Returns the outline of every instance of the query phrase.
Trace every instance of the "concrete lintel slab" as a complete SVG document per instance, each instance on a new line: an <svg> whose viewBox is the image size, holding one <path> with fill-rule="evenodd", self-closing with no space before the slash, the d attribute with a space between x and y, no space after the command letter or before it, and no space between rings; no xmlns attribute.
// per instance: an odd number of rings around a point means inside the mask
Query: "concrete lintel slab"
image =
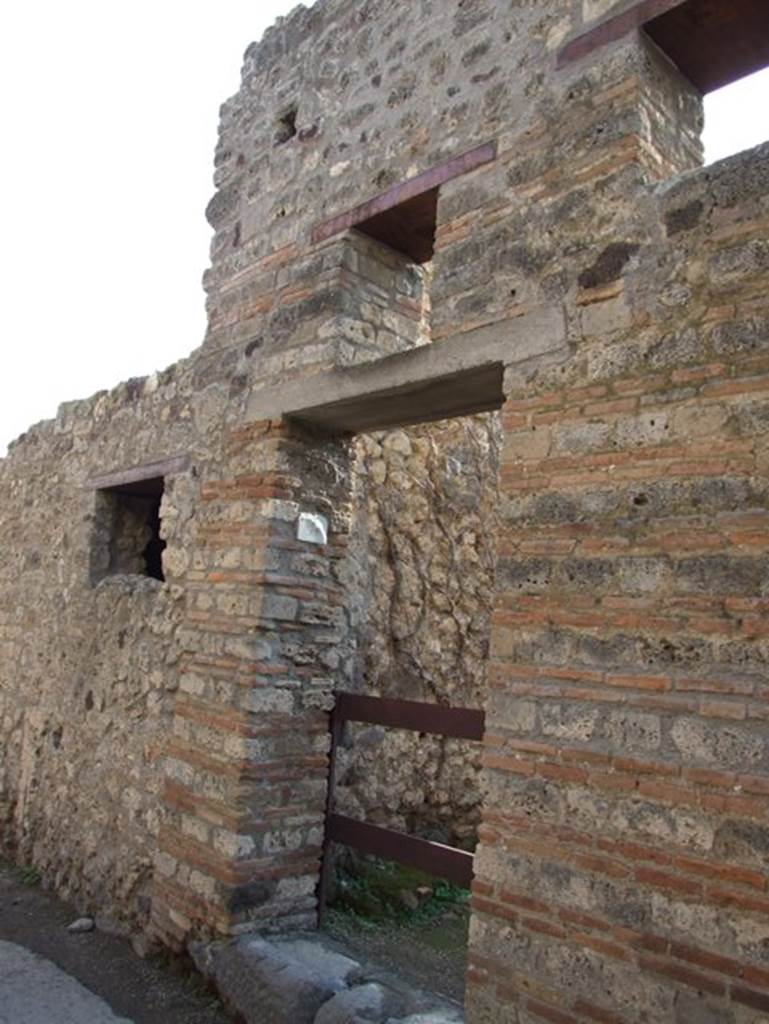
<svg viewBox="0 0 769 1024"><path fill-rule="evenodd" d="M505 368L565 349L567 328L561 307L542 308L527 315L479 327L442 341L393 355L362 366L335 369L277 387L264 388L251 394L247 412L250 420L285 417L330 431L351 433L443 419L498 409L504 402L503 378Z"/></svg>

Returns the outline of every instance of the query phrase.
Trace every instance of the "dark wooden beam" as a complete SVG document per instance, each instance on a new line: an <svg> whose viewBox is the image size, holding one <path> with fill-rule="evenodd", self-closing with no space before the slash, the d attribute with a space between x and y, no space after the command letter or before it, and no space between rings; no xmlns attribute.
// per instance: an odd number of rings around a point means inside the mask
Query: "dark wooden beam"
<svg viewBox="0 0 769 1024"><path fill-rule="evenodd" d="M641 0L630 8L602 22L574 39L561 49L557 58L557 67L562 68L613 42L620 40L652 19L683 4L687 0Z"/></svg>
<svg viewBox="0 0 769 1024"><path fill-rule="evenodd" d="M450 707L436 704L345 693L337 695L336 713L343 720L365 723L426 733L479 741L483 739L485 718L484 711L476 709Z"/></svg>
<svg viewBox="0 0 769 1024"><path fill-rule="evenodd" d="M641 0L629 8L569 42L558 54L557 67L562 68L642 28L678 68L703 94L710 92L769 65L769 0Z"/></svg>
<svg viewBox="0 0 769 1024"><path fill-rule="evenodd" d="M468 889L473 879L473 854L381 827L362 822L336 813L330 815L326 826L330 841L341 843L368 854L417 868L435 877L447 880Z"/></svg>
<svg viewBox="0 0 769 1024"><path fill-rule="evenodd" d="M769 66L769 0L689 0L646 24L644 30L703 95ZM765 112L768 136L769 117Z"/></svg>
<svg viewBox="0 0 769 1024"><path fill-rule="evenodd" d="M85 481L84 487L88 489L111 489L124 488L145 481L150 481L157 478L170 476L177 473L183 472L189 467L189 455L181 454L129 468L117 470L94 476Z"/></svg>
<svg viewBox="0 0 769 1024"><path fill-rule="evenodd" d="M496 142L490 142L471 150L389 189L383 193L353 208L315 226L311 234L312 242L317 243L356 226L423 194L431 192L447 182L496 159Z"/></svg>

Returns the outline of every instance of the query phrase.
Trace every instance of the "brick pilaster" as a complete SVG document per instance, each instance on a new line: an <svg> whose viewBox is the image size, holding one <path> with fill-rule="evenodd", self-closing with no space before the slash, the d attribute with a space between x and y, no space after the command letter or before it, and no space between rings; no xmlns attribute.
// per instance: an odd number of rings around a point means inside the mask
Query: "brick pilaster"
<svg viewBox="0 0 769 1024"><path fill-rule="evenodd" d="M347 619L340 574L348 532L348 453L346 443L318 439L278 422L258 422L231 432L220 472L203 482L196 550L188 577L184 653L171 742L166 761L165 820L160 837L153 896L153 928L167 943L179 946L194 932L230 934L257 927L281 928L313 925L325 802L330 694L346 670ZM322 513L330 522L329 543L322 547L295 539L299 511Z"/></svg>

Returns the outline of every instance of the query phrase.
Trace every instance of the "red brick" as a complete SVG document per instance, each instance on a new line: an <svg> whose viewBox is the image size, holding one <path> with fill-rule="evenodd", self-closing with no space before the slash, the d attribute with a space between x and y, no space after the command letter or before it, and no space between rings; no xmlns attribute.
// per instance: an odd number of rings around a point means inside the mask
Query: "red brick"
<svg viewBox="0 0 769 1024"><path fill-rule="evenodd" d="M766 877L763 872L750 870L739 866L721 863L713 864L693 858L679 855L675 860L675 865L683 870L698 874L704 877L739 883L750 886L760 891L764 890L766 883Z"/></svg>
<svg viewBox="0 0 769 1024"><path fill-rule="evenodd" d="M617 770L627 772L633 774L674 777L678 776L680 770L679 766L665 762L655 761L644 761L623 757L615 757L613 760L613 765Z"/></svg>
<svg viewBox="0 0 769 1024"><path fill-rule="evenodd" d="M583 999L578 999L574 1006L574 1009L576 1013L596 1024L625 1024L625 1019L620 1016L612 1010L607 1010Z"/></svg>
<svg viewBox="0 0 769 1024"><path fill-rule="evenodd" d="M500 895L502 901L528 911L539 914L548 915L550 912L550 907L545 903L522 894L513 892L503 888Z"/></svg>
<svg viewBox="0 0 769 1024"><path fill-rule="evenodd" d="M672 859L669 853L640 844L627 841L599 840L597 845L599 849L604 849L608 852L613 852L627 860L647 862L662 864L669 864Z"/></svg>
<svg viewBox="0 0 769 1024"><path fill-rule="evenodd" d="M769 994L757 991L741 985L732 985L730 992L732 1000L739 1003L764 1012L769 1011Z"/></svg>
<svg viewBox="0 0 769 1024"><path fill-rule="evenodd" d="M610 755L597 751L582 749L562 749L561 756L562 761L572 761L592 765L598 764L602 765L609 764L611 760Z"/></svg>
<svg viewBox="0 0 769 1024"><path fill-rule="evenodd" d="M639 795L653 799L684 806L697 805L698 799L694 792L673 785L641 780L638 787Z"/></svg>
<svg viewBox="0 0 769 1024"><path fill-rule="evenodd" d="M550 921L531 917L525 917L521 919L521 924L528 930L547 935L554 938L563 939L567 937L567 932L560 926Z"/></svg>
<svg viewBox="0 0 769 1024"><path fill-rule="evenodd" d="M500 770L520 775L531 776L537 773L538 767L537 763L520 758L510 757L506 757L495 755L483 755L481 762L484 767L495 770Z"/></svg>
<svg viewBox="0 0 769 1024"><path fill-rule="evenodd" d="M669 944L668 940L660 936L649 933L645 933L639 934L630 932L625 936L625 929L615 928L615 932L619 938L624 938L627 943L635 948L658 954L666 954L669 949Z"/></svg>
<svg viewBox="0 0 769 1024"><path fill-rule="evenodd" d="M574 858L575 862L581 867L586 870L607 875L614 878L623 878L629 875L629 869L622 863L593 855L587 854L577 854Z"/></svg>
<svg viewBox="0 0 769 1024"><path fill-rule="evenodd" d="M579 1020L571 1014L559 1009L556 1009L529 997L526 1001L526 1007L528 1011L551 1024L580 1024Z"/></svg>
<svg viewBox="0 0 769 1024"><path fill-rule="evenodd" d="M740 775L737 780L742 789L746 790L753 793L769 796L769 778L765 777L746 775Z"/></svg>
<svg viewBox="0 0 769 1024"><path fill-rule="evenodd" d="M672 381L676 383L690 383L710 379L721 376L725 373L727 368L724 364L711 364L706 366L680 369L674 370L671 375Z"/></svg>
<svg viewBox="0 0 769 1024"><path fill-rule="evenodd" d="M624 398L592 403L585 406L584 410L585 416L600 416L634 411L638 405L637 399L632 397Z"/></svg>
<svg viewBox="0 0 769 1024"><path fill-rule="evenodd" d="M690 896L700 895L702 891L701 883L685 878L655 869L646 867L638 867L635 872L636 879L639 883L673 891Z"/></svg>
<svg viewBox="0 0 769 1024"><path fill-rule="evenodd" d="M604 921L591 915L578 911L567 908L561 908L558 913L559 918L566 923L571 924L583 929L587 928L593 931L600 931L604 932L609 930L609 925Z"/></svg>
<svg viewBox="0 0 769 1024"><path fill-rule="evenodd" d="M735 960L718 955L706 950L699 949L683 944L673 942L671 946L671 954L678 959L682 959L706 969L732 976L741 977L742 965Z"/></svg>
<svg viewBox="0 0 769 1024"><path fill-rule="evenodd" d="M581 768L547 763L543 763L539 765L539 773L543 778L556 779L581 784L587 781L587 772Z"/></svg>
<svg viewBox="0 0 769 1024"><path fill-rule="evenodd" d="M720 906L729 907L737 907L749 913L755 913L761 915L769 915L769 897L762 897L755 894L713 887L707 890L706 897L708 901Z"/></svg>
<svg viewBox="0 0 769 1024"><path fill-rule="evenodd" d="M631 958L628 950L616 944L597 937L583 933L574 933L571 937L573 941L581 945L592 949L603 956L607 956L614 959L627 960Z"/></svg>
<svg viewBox="0 0 769 1024"><path fill-rule="evenodd" d="M735 720L743 720L746 716L746 707L744 703L721 701L706 701L702 700L700 707L701 714L705 717L714 717Z"/></svg>
<svg viewBox="0 0 769 1024"><path fill-rule="evenodd" d="M681 964L648 956L641 954L640 959L640 965L645 970L660 974L700 991L704 991L716 996L724 996L726 992L726 985L724 981L686 967Z"/></svg>
<svg viewBox="0 0 769 1024"><path fill-rule="evenodd" d="M590 778L591 783L592 783L600 788L614 790L622 792L635 792L637 789L636 780L624 774L610 773L591 773Z"/></svg>
<svg viewBox="0 0 769 1024"><path fill-rule="evenodd" d="M684 768L683 775L687 780L698 784L723 788L731 789L736 783L737 778L736 773L719 771L709 769L689 768Z"/></svg>
<svg viewBox="0 0 769 1024"><path fill-rule="evenodd" d="M764 818L766 809L765 801L754 798L735 795L703 793L700 801L703 807L714 810L747 817Z"/></svg>
<svg viewBox="0 0 769 1024"><path fill-rule="evenodd" d="M716 397L747 394L748 393L769 390L769 375L749 378L741 378L713 384L704 388L702 394L707 397Z"/></svg>
<svg viewBox="0 0 769 1024"><path fill-rule="evenodd" d="M741 976L745 981L764 989L769 989L769 969L766 969L749 965L742 965L741 972Z"/></svg>
<svg viewBox="0 0 769 1024"><path fill-rule="evenodd" d="M473 911L490 915L504 920L510 923L518 922L518 914L514 911L491 900L485 899L479 896L473 896L471 900L471 904Z"/></svg>

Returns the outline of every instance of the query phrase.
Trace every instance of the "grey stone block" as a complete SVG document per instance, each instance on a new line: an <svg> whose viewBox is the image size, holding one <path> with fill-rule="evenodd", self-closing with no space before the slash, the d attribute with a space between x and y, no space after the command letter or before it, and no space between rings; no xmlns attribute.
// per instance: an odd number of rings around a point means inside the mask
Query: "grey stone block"
<svg viewBox="0 0 769 1024"><path fill-rule="evenodd" d="M399 1019L391 1018L385 1024L463 1024L464 1020L464 1016L460 1011L444 1010L426 1012Z"/></svg>
<svg viewBox="0 0 769 1024"><path fill-rule="evenodd" d="M371 983L338 994L320 1009L313 1024L381 1024L394 1013L402 1012L403 1002L379 984Z"/></svg>
<svg viewBox="0 0 769 1024"><path fill-rule="evenodd" d="M248 1024L313 1024L319 1008L329 1001L344 984L337 973L327 973L293 957L288 950L259 939L247 939L218 950L213 956L213 975L219 991L226 1002L241 1014Z"/></svg>
<svg viewBox="0 0 769 1024"><path fill-rule="evenodd" d="M355 985L362 980L363 974L360 964L352 958L324 947L320 942L302 938L286 940L273 939L275 947L312 973L322 976L337 991L345 987Z"/></svg>

